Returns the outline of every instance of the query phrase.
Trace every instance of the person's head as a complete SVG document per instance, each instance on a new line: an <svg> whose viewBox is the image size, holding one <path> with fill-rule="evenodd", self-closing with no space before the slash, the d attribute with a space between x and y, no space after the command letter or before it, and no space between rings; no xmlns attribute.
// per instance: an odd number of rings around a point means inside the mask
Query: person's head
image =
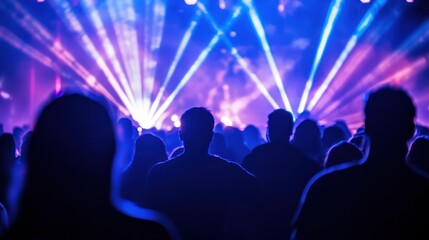
<svg viewBox="0 0 429 240"><path fill-rule="evenodd" d="M345 141L341 141L333 146L328 152L325 159L324 163L324 167L326 168L340 164L348 162L358 161L358 160L362 159L363 155L363 154L355 144Z"/></svg>
<svg viewBox="0 0 429 240"><path fill-rule="evenodd" d="M317 154L321 149L321 136L320 129L318 124L315 120L309 119L307 119L303 121L296 127L293 139L294 143L295 144L303 150L304 152L312 154Z"/></svg>
<svg viewBox="0 0 429 240"><path fill-rule="evenodd" d="M185 151L203 150L204 151L208 150L208 148L213 136L214 119L210 111L205 108L201 107L193 107L184 112L180 119L181 123L180 130L180 139L184 142Z"/></svg>
<svg viewBox="0 0 429 240"><path fill-rule="evenodd" d="M341 128L335 125L325 128L325 129L323 132L322 140L322 144L324 148L329 148L333 146L335 144L341 141L346 139L346 137L344 133L341 129Z"/></svg>
<svg viewBox="0 0 429 240"><path fill-rule="evenodd" d="M44 108L39 116L29 144L28 179L24 193L24 201L27 200L27 206L41 208L48 207L50 212L55 211L49 204L62 206L62 204L69 205L71 209L77 206L83 209L96 202L100 206L107 203L110 197L110 183L111 167L116 149L114 131L112 122L105 107L96 101L79 94L72 94L60 97L51 102ZM67 210L62 207L58 209Z"/></svg>
<svg viewBox="0 0 429 240"><path fill-rule="evenodd" d="M416 113L415 107L411 98L403 89L388 87L383 87L372 92L367 97L364 111L365 113L365 129L371 140L371 142L383 143L406 143L414 134L415 125L414 120Z"/></svg>
<svg viewBox="0 0 429 240"><path fill-rule="evenodd" d="M156 163L167 160L166 148L164 142L158 137L154 135L150 134L143 134L137 138L135 145L135 152L134 157L133 164L146 167L148 168Z"/></svg>
<svg viewBox="0 0 429 240"><path fill-rule="evenodd" d="M267 139L271 142L284 141L289 141L291 134L292 136L293 126L293 118L292 114L284 109L276 109L268 115L268 129L267 133L268 133Z"/></svg>

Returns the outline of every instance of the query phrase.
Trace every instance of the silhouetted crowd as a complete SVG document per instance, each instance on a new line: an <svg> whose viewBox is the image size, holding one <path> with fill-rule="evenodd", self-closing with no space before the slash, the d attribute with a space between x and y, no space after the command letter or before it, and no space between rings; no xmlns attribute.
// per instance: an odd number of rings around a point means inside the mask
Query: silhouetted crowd
<svg viewBox="0 0 429 240"><path fill-rule="evenodd" d="M0 239L295 239L429 239L429 128L415 125L416 110L411 97L402 89L386 86L367 93L364 110L365 121L362 127L352 133L344 121L338 120L331 126L322 126L306 112L295 119L291 113L283 109L276 109L268 114L266 138L262 137L259 129L250 124L244 129L216 124L212 113L204 107L193 107L184 112L180 118L181 126L168 131L154 128L139 130L130 118L117 115L101 96L88 96L76 93L65 94L52 100L42 109L34 126L15 127L11 133L0 131Z"/></svg>

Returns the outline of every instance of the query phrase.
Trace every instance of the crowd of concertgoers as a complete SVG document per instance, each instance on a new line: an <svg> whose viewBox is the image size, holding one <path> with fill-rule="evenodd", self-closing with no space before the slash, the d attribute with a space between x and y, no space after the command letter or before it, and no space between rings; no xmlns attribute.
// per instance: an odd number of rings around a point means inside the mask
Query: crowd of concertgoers
<svg viewBox="0 0 429 240"><path fill-rule="evenodd" d="M307 113L295 120L290 112L283 109L276 109L267 115L267 131L265 139L255 126L250 125L243 129L215 124L214 118L208 109L201 107L190 108L181 115L181 127L167 131L156 129L145 129L139 132L131 120L125 117L117 117L108 105L98 97L75 94L66 94L53 100L41 110L34 127L15 127L11 133L1 131L0 140L0 238L5 239L336 239L429 239L429 129L423 126L415 126L416 110L411 97L402 89L386 86L367 93L364 110L365 121L362 127L351 133L344 121L338 120L331 126L322 126Z"/></svg>

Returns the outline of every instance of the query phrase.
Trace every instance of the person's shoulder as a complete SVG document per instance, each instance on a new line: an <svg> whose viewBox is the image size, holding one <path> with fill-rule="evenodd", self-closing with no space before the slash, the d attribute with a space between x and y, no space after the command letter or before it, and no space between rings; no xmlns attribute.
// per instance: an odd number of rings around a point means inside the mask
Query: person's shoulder
<svg viewBox="0 0 429 240"><path fill-rule="evenodd" d="M172 171L177 168L177 165L180 164L181 158L180 160L180 156L174 158L161 162L155 164L150 168L149 175L155 175L160 174L166 172Z"/></svg>

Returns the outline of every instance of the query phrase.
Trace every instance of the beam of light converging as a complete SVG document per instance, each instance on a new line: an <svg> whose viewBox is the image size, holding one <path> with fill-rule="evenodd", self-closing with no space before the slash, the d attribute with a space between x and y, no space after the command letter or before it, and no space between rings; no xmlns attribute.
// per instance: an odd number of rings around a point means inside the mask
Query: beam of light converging
<svg viewBox="0 0 429 240"><path fill-rule="evenodd" d="M329 110L323 111L328 113L334 109L341 108L345 105L342 104L359 95L360 95L376 82L380 81L379 76L385 73L394 66L398 65L402 63L409 52L415 49L421 45L429 41L429 20L426 20L421 26L402 42L400 46L391 54L382 60L374 69L374 70L365 75L362 80L355 84L353 88L351 89L342 96L341 101L337 101L333 104L329 105Z"/></svg>
<svg viewBox="0 0 429 240"><path fill-rule="evenodd" d="M284 85L272 54L270 48L264 29L255 7L252 0L243 0L243 2L248 8L248 12L251 19L252 24L258 36L258 38L264 51L267 60L271 71L272 71L274 79L279 90L281 97L286 109L293 114L293 111L289 100L285 90Z"/></svg>
<svg viewBox="0 0 429 240"><path fill-rule="evenodd" d="M363 18L358 25L354 33L347 43L345 48L342 52L329 73L320 86L311 100L307 110L311 111L316 105L324 94L327 89L332 81L347 58L356 45L358 41L372 23L378 13L385 4L386 4L387 0L379 0L374 2L370 8L366 13Z"/></svg>
<svg viewBox="0 0 429 240"><path fill-rule="evenodd" d="M139 53L138 36L135 26L137 18L132 0L124 0L120 1L108 0L107 5L108 10L113 26L119 50L126 73L128 77L128 81L136 101L136 108L139 110L133 118L141 125L145 117L142 99L142 87L141 65Z"/></svg>
<svg viewBox="0 0 429 240"><path fill-rule="evenodd" d="M173 60L168 70L166 77L163 82L154 100L150 109L149 116L152 117L155 112L158 108L160 102L164 94L166 88L171 79L172 76L179 62L183 55L193 33L201 17L201 11L197 11L195 16L193 20L191 21L190 25L186 31L180 43Z"/></svg>
<svg viewBox="0 0 429 240"><path fill-rule="evenodd" d="M132 92L128 89L122 89L117 80L107 65L105 61L89 37L85 32L81 24L73 12L69 3L67 0L51 0L50 3L54 9L64 22L71 32L75 33L78 37L79 42L83 48L88 54L96 63L100 68L106 76L108 81L111 85L121 100L124 104L129 110L132 116L138 115L134 105L135 101L132 97Z"/></svg>
<svg viewBox="0 0 429 240"><path fill-rule="evenodd" d="M99 83L98 83L96 78L87 71L73 56L67 49L64 49L60 43L54 39L53 35L44 27L26 10L16 1L9 1L11 5L9 6L2 5L8 3L5 1L0 3L0 8L6 11L12 19L16 22L34 38L47 48L54 55L77 74L81 78L86 82L87 86L102 94L115 105L119 108L118 109L126 115L130 115L129 111L116 101L114 97ZM70 78L70 76L61 71L62 77Z"/></svg>
<svg viewBox="0 0 429 240"><path fill-rule="evenodd" d="M324 94L324 98L320 100L317 106L312 110L312 114L317 115L322 115L326 112L332 111L337 108L340 101L346 96L349 91L354 91L358 85L360 85L362 81L357 82L359 83L354 84L353 88L349 88L345 83L351 78L353 73L357 70L360 65L368 56L373 50L376 44L380 39L392 26L398 19L400 15L400 11L396 9L388 14L383 21L380 21L376 27L372 29L368 33L364 43L357 47L353 54L349 59L353 59L353 61L348 61L343 65L342 69L341 74L337 74L336 83L329 88ZM334 102L333 100L336 94L342 94Z"/></svg>
<svg viewBox="0 0 429 240"><path fill-rule="evenodd" d="M135 99L132 93L126 77L123 71L120 63L117 57L115 49L113 45L108 36L102 20L98 11L95 6L95 2L91 0L83 0L81 2L85 11L86 11L87 15L96 31L97 34L101 42L107 57L113 67L114 70L119 79L120 83L127 94L129 99Z"/></svg>
<svg viewBox="0 0 429 240"><path fill-rule="evenodd" d="M406 65L401 68L399 68L394 72L385 78L384 79L380 79L372 84L370 88L365 90L368 91L379 88L384 85L392 84L402 85L408 81L425 69L428 63L429 54L424 55L426 56L421 56L417 58L417 59ZM336 111L332 113L339 117L345 113L350 112L351 109L348 107L340 107ZM350 105L359 100L361 101L362 98L354 98L349 101Z"/></svg>
<svg viewBox="0 0 429 240"><path fill-rule="evenodd" d="M15 48L47 67L60 74L62 77L73 80L73 78L70 74L59 68L59 67L53 60L36 49L30 45L24 42L10 31L0 25L0 38ZM118 103L110 93L105 90L103 86L100 85L96 82L91 81L91 76L88 72L83 72L79 69L73 67L73 65L69 65L76 74L87 82L90 87L97 92L102 94L117 107L120 111L126 115L129 115L129 112ZM63 61L67 66L68 62ZM61 55L58 59L62 60ZM30 88L34 89L33 84ZM31 96L30 99L34 99ZM33 80L30 81L33 83Z"/></svg>
<svg viewBox="0 0 429 240"><path fill-rule="evenodd" d="M194 74L202 64L205 60L211 51L212 51L219 41L221 37L231 26L240 15L242 9L241 7L237 7L230 18L223 26L221 29L223 31L217 31L216 35L214 36L206 47L200 54L197 59L190 68L173 91L163 103L157 111L154 116L151 120L151 126L157 121L170 105L177 95L189 81Z"/></svg>
<svg viewBox="0 0 429 240"><path fill-rule="evenodd" d="M317 71L327 43L335 23L340 12L344 1L342 0L333 0L330 5L328 13L327 18L323 27L323 31L312 67L310 73L310 75L305 85L304 91L301 98L298 109L298 114L304 111L308 98L309 93L312 87L315 75Z"/></svg>
<svg viewBox="0 0 429 240"><path fill-rule="evenodd" d="M1 39L12 46L45 66L55 71L55 72L59 72L59 68L52 59L42 53L35 48L30 45L25 43L10 31L4 27L0 25L0 39Z"/></svg>
<svg viewBox="0 0 429 240"><path fill-rule="evenodd" d="M257 87L266 98L270 104L271 104L274 109L280 108L279 106L270 94L266 88L259 79L249 68L245 60L244 59L238 52L231 42L228 37L227 38L224 32L222 35L224 43L226 44L230 51L230 52L245 72L256 85ZM218 32L222 32L222 29L219 27L214 19L202 3L198 2L197 5L202 12L203 12L205 16L209 21L213 28Z"/></svg>
<svg viewBox="0 0 429 240"><path fill-rule="evenodd" d="M143 106L145 110L148 114L150 110L152 93L154 87L156 70L157 66L157 58L162 38L164 26L166 11L166 4L165 0L145 0L145 15L144 36L143 55L144 63L143 70L144 74L143 89ZM147 124L149 124L149 119L147 119Z"/></svg>

